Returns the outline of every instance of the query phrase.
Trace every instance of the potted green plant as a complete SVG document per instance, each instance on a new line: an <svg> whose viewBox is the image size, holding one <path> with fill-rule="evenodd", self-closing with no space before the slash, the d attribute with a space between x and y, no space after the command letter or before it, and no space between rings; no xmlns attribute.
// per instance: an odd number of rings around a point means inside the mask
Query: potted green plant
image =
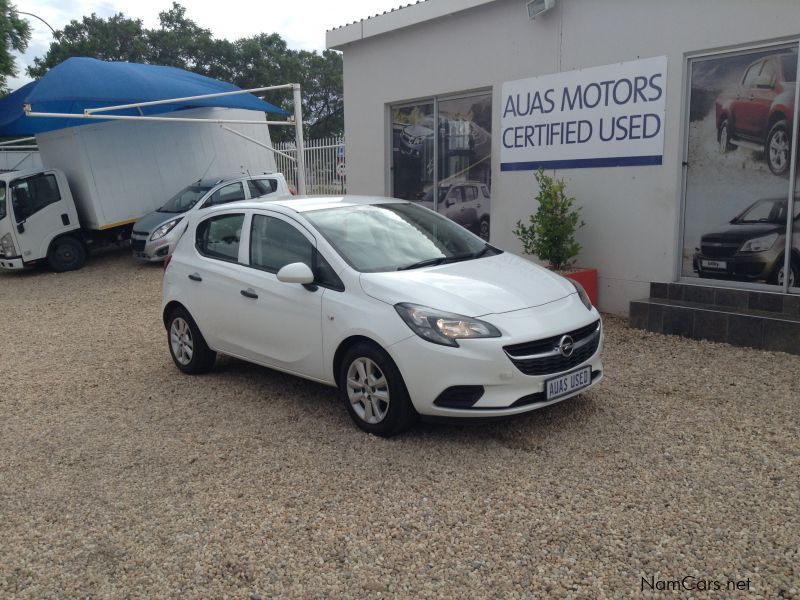
<svg viewBox="0 0 800 600"><path fill-rule="evenodd" d="M565 191L566 184L563 179L555 179L540 169L534 174L539 187L539 192L535 199L538 203L537 211L530 215L528 225L519 220L513 232L522 243L524 253L535 256L546 263L549 268L580 283L585 289L593 304L597 304L598 286L596 269L574 267L575 259L580 252L581 246L575 239L575 232L586 224L580 218L580 207L574 207L575 198L567 195Z"/></svg>

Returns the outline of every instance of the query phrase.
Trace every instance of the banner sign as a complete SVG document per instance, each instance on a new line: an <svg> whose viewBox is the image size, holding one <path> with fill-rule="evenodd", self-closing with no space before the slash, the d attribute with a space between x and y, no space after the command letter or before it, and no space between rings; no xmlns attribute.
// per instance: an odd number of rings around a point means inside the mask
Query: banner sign
<svg viewBox="0 0 800 600"><path fill-rule="evenodd" d="M540 168L559 169L590 167L607 167L662 164L664 133L667 60L664 56L536 77L503 83L500 107L501 114L501 171L531 170Z"/></svg>

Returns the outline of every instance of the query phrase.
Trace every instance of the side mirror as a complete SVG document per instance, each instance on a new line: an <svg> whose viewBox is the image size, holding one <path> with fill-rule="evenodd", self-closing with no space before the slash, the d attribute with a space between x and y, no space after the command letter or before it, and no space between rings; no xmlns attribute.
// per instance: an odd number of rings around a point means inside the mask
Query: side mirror
<svg viewBox="0 0 800 600"><path fill-rule="evenodd" d="M454 204L454 200L451 198L449 199L447 199L445 203L446 207L450 207Z"/></svg>
<svg viewBox="0 0 800 600"><path fill-rule="evenodd" d="M313 284L314 280L314 276L309 266L301 262L287 264L279 270L277 274L277 279L282 282L287 283L293 283L305 285Z"/></svg>

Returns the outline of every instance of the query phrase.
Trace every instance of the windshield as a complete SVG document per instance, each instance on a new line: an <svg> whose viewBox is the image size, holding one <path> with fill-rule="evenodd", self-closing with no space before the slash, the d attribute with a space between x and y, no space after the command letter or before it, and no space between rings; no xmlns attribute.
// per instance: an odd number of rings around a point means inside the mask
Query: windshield
<svg viewBox="0 0 800 600"><path fill-rule="evenodd" d="M202 186L198 184L192 184L183 189L174 196L158 210L158 212L175 213L181 213L185 212L193 207L211 188L210 186Z"/></svg>
<svg viewBox="0 0 800 600"><path fill-rule="evenodd" d="M778 199L764 199L753 204L734 220L735 223L743 224L754 223L767 223L784 224L786 220L786 200Z"/></svg>
<svg viewBox="0 0 800 600"><path fill-rule="evenodd" d="M0 182L0 220L6 217L6 186L5 182Z"/></svg>
<svg viewBox="0 0 800 600"><path fill-rule="evenodd" d="M392 203L387 204L340 207L306 212L305 216L352 267L361 272L376 272L400 270L471 259L501 253L456 223L429 210L409 203Z"/></svg>

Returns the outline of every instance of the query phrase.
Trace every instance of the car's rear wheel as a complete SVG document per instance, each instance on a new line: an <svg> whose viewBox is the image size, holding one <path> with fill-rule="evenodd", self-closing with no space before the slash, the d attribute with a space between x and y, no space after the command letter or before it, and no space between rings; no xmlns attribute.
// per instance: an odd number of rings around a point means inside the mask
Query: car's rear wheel
<svg viewBox="0 0 800 600"><path fill-rule="evenodd" d="M727 119L723 119L720 125L718 132L719 151L724 154L731 150L729 125Z"/></svg>
<svg viewBox="0 0 800 600"><path fill-rule="evenodd" d="M768 165L770 170L773 174L780 175L784 174L787 170L790 162L791 140L787 122L786 120L779 120L771 128L768 134L765 147L765 151Z"/></svg>
<svg viewBox="0 0 800 600"><path fill-rule="evenodd" d="M207 372L213 367L216 357L216 353L208 347L198 327L187 311L183 308L176 308L171 312L167 322L168 342L170 353L177 367L183 372L189 374L199 374Z"/></svg>
<svg viewBox="0 0 800 600"><path fill-rule="evenodd" d="M389 355L377 345L365 342L360 342L351 347L344 356L339 370L339 382L343 400L352 419L363 431L384 437L389 437L405 430L412 424L416 415L400 372Z"/></svg>
<svg viewBox="0 0 800 600"><path fill-rule="evenodd" d="M488 242L490 233L490 224L488 218L485 218L480 221L479 236L484 240Z"/></svg>

